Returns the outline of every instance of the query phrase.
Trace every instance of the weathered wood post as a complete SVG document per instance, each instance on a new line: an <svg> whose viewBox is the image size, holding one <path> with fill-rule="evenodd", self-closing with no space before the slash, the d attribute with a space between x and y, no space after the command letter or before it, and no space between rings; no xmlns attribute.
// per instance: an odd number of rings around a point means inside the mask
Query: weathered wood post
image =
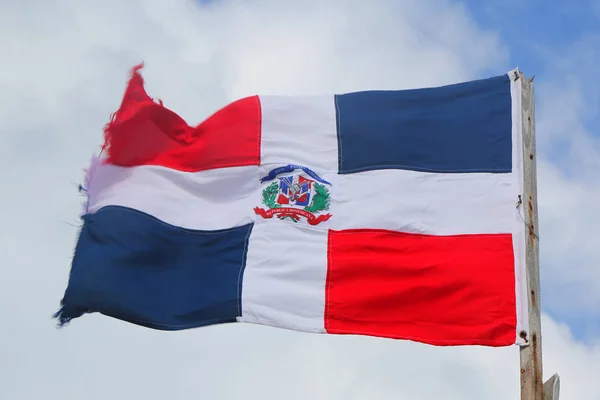
<svg viewBox="0 0 600 400"><path fill-rule="evenodd" d="M523 138L523 195L522 204L527 233L526 242L527 297L529 312L529 336L527 337L528 345L520 347L521 400L558 400L559 388L559 378L556 374L544 384L543 379L542 356L541 307L539 261L539 250L537 184L535 128L535 110L533 81L526 78L523 74L519 73L518 77L521 81L522 88L521 107Z"/></svg>

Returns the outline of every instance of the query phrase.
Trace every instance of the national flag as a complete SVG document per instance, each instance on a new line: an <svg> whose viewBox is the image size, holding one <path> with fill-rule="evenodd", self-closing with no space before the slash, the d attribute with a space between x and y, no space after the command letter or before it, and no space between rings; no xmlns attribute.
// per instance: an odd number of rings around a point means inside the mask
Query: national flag
<svg viewBox="0 0 600 400"><path fill-rule="evenodd" d="M502 346L523 343L517 332L528 329L525 291L525 228L517 202L523 191L522 163L521 86L515 70L496 77L438 87L403 90L377 90L318 96L248 96L225 106L197 126L189 126L181 117L147 95L138 65L133 72L120 107L105 129L105 146L88 168L83 189L87 197L69 281L57 318L63 324L86 313L95 312L154 329L177 330L224 323L244 322L315 333L365 335L417 341L434 345L469 345Z"/></svg>

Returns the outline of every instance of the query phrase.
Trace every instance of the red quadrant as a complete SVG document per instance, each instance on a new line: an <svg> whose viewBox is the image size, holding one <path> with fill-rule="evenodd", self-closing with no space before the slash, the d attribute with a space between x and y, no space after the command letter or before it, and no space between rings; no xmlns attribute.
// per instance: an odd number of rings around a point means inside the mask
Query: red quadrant
<svg viewBox="0 0 600 400"><path fill-rule="evenodd" d="M329 334L358 334L410 340L435 345L472 345L505 346L513 344L516 338L516 301L512 236L508 234L437 236L409 234L382 230L348 230L344 231L330 231L328 241L328 271L326 289L325 328Z"/></svg>
<svg viewBox="0 0 600 400"><path fill-rule="evenodd" d="M105 146L109 163L121 166L157 165L183 171L194 172L203 170L237 166L260 165L261 108L258 96L248 97L229 104L195 127L189 125L178 115L150 98L145 91L143 79L139 73L140 65L134 69L119 110L105 129Z"/></svg>

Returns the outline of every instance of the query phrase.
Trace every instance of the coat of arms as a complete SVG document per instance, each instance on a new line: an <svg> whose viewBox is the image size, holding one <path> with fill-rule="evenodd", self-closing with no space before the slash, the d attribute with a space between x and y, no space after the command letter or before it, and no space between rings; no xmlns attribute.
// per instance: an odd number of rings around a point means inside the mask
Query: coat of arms
<svg viewBox="0 0 600 400"><path fill-rule="evenodd" d="M264 218L271 218L275 216L280 219L289 219L296 224L303 216L310 225L316 225L331 218L331 214L325 212L329 210L330 204L330 194L328 186L332 185L321 178L314 172L305 167L294 165L290 165L272 170L261 182L272 181L262 192L262 202L268 209L257 207L253 211ZM299 169L304 172L306 176L299 174L289 174ZM284 172L286 176L278 176Z"/></svg>

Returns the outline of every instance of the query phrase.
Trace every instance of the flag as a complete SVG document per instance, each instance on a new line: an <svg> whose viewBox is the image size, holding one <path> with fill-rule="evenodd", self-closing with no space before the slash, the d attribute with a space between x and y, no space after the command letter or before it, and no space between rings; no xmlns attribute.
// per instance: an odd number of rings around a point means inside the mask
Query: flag
<svg viewBox="0 0 600 400"><path fill-rule="evenodd" d="M231 102L194 127L146 93L139 66L134 68L120 107L106 126L103 150L93 158L82 187L86 200L69 280L57 317L61 325L93 311L141 326L164 330L179 330L226 323L243 322L313 333L361 335L414 341L438 346L461 345L504 346L524 343L517 332L527 329L527 307L525 293L525 227L518 202L523 191L521 106L521 83L516 70L495 77L443 86L405 90L375 90L320 96L250 96Z"/></svg>

